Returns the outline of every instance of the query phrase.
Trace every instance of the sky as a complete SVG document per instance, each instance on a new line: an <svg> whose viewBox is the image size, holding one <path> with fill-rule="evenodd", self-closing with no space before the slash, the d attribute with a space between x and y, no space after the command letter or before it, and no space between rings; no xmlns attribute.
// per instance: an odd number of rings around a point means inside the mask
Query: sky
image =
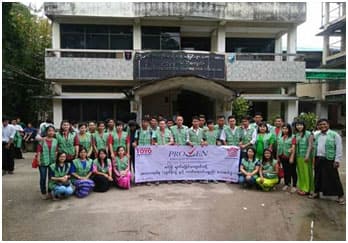
<svg viewBox="0 0 348 243"><path fill-rule="evenodd" d="M321 25L321 2L311 1L307 3L307 17L306 22L298 26L297 33L297 50L308 49L322 49L323 45L323 38L315 35L319 33ZM23 4L27 5L31 4L38 9L41 7L44 1L38 0L40 1L26 0L20 0ZM283 49L286 49L286 36L284 34L282 44L283 42Z"/></svg>

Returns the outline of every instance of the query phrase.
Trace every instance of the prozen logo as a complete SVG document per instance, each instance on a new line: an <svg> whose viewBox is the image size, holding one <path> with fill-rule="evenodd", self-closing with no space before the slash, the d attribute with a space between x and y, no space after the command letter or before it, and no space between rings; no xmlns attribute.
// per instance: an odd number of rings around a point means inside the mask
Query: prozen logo
<svg viewBox="0 0 348 243"><path fill-rule="evenodd" d="M140 148L136 148L136 151L137 155L148 155L152 154L152 149L149 147L144 147Z"/></svg>
<svg viewBox="0 0 348 243"><path fill-rule="evenodd" d="M197 151L196 152L196 148L192 148L191 150L186 152L187 151L170 151L169 153L169 157L204 157L208 155L208 151L207 150Z"/></svg>

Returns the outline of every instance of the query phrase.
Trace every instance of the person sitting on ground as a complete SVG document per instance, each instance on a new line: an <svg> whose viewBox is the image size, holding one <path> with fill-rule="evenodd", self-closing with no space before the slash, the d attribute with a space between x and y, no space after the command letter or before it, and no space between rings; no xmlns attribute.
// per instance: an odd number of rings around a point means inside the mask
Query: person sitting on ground
<svg viewBox="0 0 348 243"><path fill-rule="evenodd" d="M278 160L273 159L272 152L270 149L265 149L263 153L263 157L259 172L260 177L256 180L257 184L259 185L261 189L265 191L269 191L274 188L274 187L278 182L278 177L279 165L277 161Z"/></svg>
<svg viewBox="0 0 348 243"><path fill-rule="evenodd" d="M93 173L92 177L91 177L95 184L95 186L94 191L99 192L105 192L109 189L110 185L110 181L111 183L113 181L112 176L112 167L111 160L107 158L107 153L105 149L100 149L98 152L97 157L93 162Z"/></svg>
<svg viewBox="0 0 348 243"><path fill-rule="evenodd" d="M57 156L56 162L50 165L49 168L49 184L48 186L51 191L53 201L59 199L63 198L67 198L73 194L73 189L71 185L70 177L69 173L71 165L69 165L71 164L66 162L66 155L64 152L60 152Z"/></svg>
<svg viewBox="0 0 348 243"><path fill-rule="evenodd" d="M87 196L93 189L95 185L93 181L89 178L92 174L93 165L93 161L92 160L87 158L87 149L81 146L79 149L79 158L73 160L72 164L71 165L70 173L73 177L72 178L72 182L75 187L75 193L77 197L82 198Z"/></svg>
<svg viewBox="0 0 348 243"><path fill-rule="evenodd" d="M251 186L255 184L258 177L259 170L260 166L260 162L256 159L256 153L254 148L253 147L249 147L248 149L247 147L247 154L246 158L243 158L240 166L240 170L239 183L243 185L244 186Z"/></svg>

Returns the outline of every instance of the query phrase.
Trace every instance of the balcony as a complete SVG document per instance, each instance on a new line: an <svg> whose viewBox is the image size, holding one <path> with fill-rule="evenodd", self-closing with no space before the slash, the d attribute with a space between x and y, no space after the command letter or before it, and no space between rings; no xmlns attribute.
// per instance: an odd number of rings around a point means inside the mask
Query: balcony
<svg viewBox="0 0 348 243"><path fill-rule="evenodd" d="M58 80L112 80L125 81L129 80L144 81L149 81L159 79L165 79L176 76L196 76L212 80L234 82L243 81L258 82L301 82L305 81L305 63L303 60L303 56L295 54L255 53L218 53L199 51L144 51L122 50L96 50L74 49L47 49L45 60L45 71L47 79Z"/></svg>

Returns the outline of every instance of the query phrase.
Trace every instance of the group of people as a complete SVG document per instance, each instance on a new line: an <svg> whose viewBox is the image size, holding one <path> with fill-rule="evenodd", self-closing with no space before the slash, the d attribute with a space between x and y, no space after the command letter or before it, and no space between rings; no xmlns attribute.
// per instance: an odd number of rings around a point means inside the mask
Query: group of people
<svg viewBox="0 0 348 243"><path fill-rule="evenodd" d="M40 134L36 138L39 142L37 149L37 157L39 164L41 193L44 199L51 197L55 199L69 196L74 193L79 197L86 197L91 191L106 192L112 184L125 189L130 189L132 174L135 170L134 151L136 146L147 145L181 145L185 146L206 145L229 145L241 147L239 181L241 185L251 187L255 185L259 189L271 191L280 181L284 176L284 185L282 190L309 196L311 198L318 198L321 191L325 195L334 195L338 197L337 201L341 204L345 203L343 190L337 169L342 161L342 141L340 135L329 128L329 121L321 118L317 123L317 131L307 131L304 121L297 121L291 125L283 122L282 117L276 117L272 125L266 123L263 119L261 113L255 113L252 124L249 116L242 117L240 126L234 116L229 116L225 125L225 116L218 116L216 123L212 120L208 120L202 115L192 117L192 127L184 126L184 117L177 115L174 120L145 115L142 119L140 127L133 119L126 124L110 118L106 121L81 123L75 128L67 119L61 122L59 131L56 131L52 124L45 124L40 130ZM4 135L8 130L3 118L3 149L11 144L11 138L4 141ZM48 190L46 188L48 177Z"/></svg>

